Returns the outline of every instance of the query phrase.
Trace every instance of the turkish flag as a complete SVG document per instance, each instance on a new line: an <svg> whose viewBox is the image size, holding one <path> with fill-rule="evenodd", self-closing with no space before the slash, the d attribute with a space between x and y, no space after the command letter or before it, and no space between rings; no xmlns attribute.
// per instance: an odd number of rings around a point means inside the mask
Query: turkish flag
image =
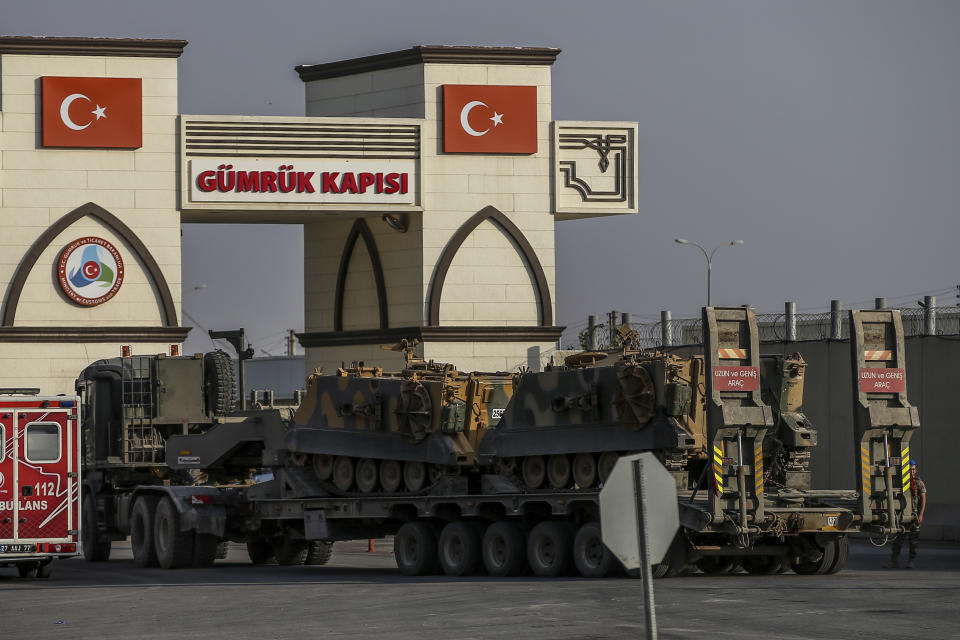
<svg viewBox="0 0 960 640"><path fill-rule="evenodd" d="M443 85L444 120L443 143L445 152L502 153L519 153L528 154L537 152L537 86L453 85Z"/></svg>
<svg viewBox="0 0 960 640"><path fill-rule="evenodd" d="M142 146L142 83L141 78L57 77L44 76L42 80L42 134L43 146L68 147L121 148L138 148Z"/></svg>

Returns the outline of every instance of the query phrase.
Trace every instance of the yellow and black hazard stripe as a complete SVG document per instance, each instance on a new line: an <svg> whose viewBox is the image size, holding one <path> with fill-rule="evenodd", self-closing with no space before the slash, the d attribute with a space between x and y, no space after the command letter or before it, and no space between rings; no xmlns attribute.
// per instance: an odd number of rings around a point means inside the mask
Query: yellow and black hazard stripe
<svg viewBox="0 0 960 640"><path fill-rule="evenodd" d="M901 453L901 467L902 489L904 495L908 494L910 490L910 469L909 446L904 446Z"/></svg>
<svg viewBox="0 0 960 640"><path fill-rule="evenodd" d="M872 466L869 451L867 447L861 446L862 481L862 492L864 496L869 497L872 492L872 485L871 481L872 471Z"/></svg>
<svg viewBox="0 0 960 640"><path fill-rule="evenodd" d="M764 491L763 453L762 440L761 443L755 447L755 457L753 473L754 473L755 495L758 497L762 495Z"/></svg>
<svg viewBox="0 0 960 640"><path fill-rule="evenodd" d="M713 451L713 463L714 485L714 490L717 496L722 496L723 490L723 458L722 441L718 444L714 444Z"/></svg>

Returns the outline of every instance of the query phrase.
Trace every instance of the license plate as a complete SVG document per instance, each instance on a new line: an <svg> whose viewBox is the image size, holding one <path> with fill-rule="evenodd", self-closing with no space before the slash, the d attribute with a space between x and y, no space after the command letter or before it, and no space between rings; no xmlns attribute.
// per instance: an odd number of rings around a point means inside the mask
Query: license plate
<svg viewBox="0 0 960 640"><path fill-rule="evenodd" d="M18 553L31 553L35 551L35 545L31 544L0 544L0 554L9 553L9 554Z"/></svg>

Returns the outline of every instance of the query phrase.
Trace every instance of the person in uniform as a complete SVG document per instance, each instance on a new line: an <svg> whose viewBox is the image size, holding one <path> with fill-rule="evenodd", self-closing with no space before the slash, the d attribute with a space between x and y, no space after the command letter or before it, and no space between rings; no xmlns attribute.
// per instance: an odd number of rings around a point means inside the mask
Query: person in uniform
<svg viewBox="0 0 960 640"><path fill-rule="evenodd" d="M909 548L909 555L906 569L914 569L918 547L919 530L923 520L927 500L925 484L918 475L918 467L916 461L910 460L910 491L915 519L911 526L895 537L892 546L892 556L890 561L884 565L884 568L899 568L899 557L905 537L908 542Z"/></svg>

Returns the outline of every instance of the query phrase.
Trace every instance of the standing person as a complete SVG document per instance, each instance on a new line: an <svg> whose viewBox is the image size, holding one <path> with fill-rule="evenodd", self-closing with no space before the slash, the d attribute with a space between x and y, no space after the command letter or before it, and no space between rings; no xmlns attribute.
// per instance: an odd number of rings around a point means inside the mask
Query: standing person
<svg viewBox="0 0 960 640"><path fill-rule="evenodd" d="M899 568L899 556L905 537L909 546L909 555L906 569L914 569L918 546L919 530L923 520L927 500L925 484L918 476L918 467L916 461L910 460L910 491L915 519L909 528L895 537L892 546L892 556L890 561L884 565L884 568Z"/></svg>

